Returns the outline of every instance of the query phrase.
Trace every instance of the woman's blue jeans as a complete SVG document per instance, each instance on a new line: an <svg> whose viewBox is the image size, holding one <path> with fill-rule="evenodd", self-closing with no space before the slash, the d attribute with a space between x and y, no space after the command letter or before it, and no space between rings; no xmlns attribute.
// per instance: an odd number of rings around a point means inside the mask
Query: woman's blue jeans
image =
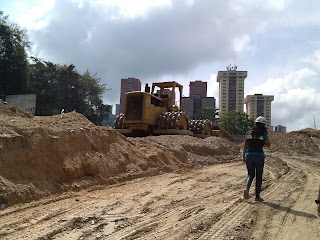
<svg viewBox="0 0 320 240"><path fill-rule="evenodd" d="M264 165L264 161L265 157L260 155L252 154L250 154L245 157L245 158L248 174L245 185L246 188L248 191L254 178L256 177L256 182L255 191L256 197L259 197L260 195L262 183L262 178Z"/></svg>

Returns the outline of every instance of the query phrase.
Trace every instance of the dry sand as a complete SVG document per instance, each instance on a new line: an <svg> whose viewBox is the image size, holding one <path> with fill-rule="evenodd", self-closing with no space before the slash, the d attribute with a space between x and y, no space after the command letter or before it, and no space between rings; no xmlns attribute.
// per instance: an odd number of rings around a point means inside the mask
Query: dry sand
<svg viewBox="0 0 320 240"><path fill-rule="evenodd" d="M246 172L245 166L241 161L241 144L236 145L224 139L213 137L202 139L186 136L164 136L140 138L125 138L112 129L95 126L82 115L77 113L62 114L50 117L34 117L19 109L0 100L0 205L0 239L267 239L320 239L320 227L314 202L320 182L320 164L319 155L320 131L309 129L284 134L269 132L272 147L266 151L266 161L262 195L266 200L262 203L256 203L252 197L244 202L242 194Z"/></svg>

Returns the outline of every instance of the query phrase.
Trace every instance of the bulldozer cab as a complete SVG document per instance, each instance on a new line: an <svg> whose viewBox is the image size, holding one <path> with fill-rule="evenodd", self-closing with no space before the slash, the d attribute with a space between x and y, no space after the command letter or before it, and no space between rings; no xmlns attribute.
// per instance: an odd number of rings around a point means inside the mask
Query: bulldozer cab
<svg viewBox="0 0 320 240"><path fill-rule="evenodd" d="M182 97L182 93L183 87L182 85L174 81L170 82L163 82L153 83L152 86L151 94L156 95L156 96L159 95L159 96L162 100L165 106L167 107L168 111L176 111L181 110ZM175 102L175 89L177 88L179 89L180 97L179 106L176 106L174 100ZM158 94L154 91L156 91L155 87L157 87L160 89Z"/></svg>

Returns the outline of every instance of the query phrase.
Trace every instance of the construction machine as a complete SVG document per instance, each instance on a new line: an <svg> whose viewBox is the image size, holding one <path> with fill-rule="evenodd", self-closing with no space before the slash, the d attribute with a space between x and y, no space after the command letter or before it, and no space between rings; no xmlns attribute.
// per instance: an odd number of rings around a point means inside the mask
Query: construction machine
<svg viewBox="0 0 320 240"><path fill-rule="evenodd" d="M171 82L160 82L152 84L151 94L150 89L146 84L145 92L135 91L126 93L125 100L124 112L118 115L115 121L115 129L124 135L129 136L157 135L166 134L174 134L193 135L192 131L189 131L189 123L187 115L181 108L183 86L174 81ZM177 87L179 91L180 96L179 107L175 103L175 91ZM161 90L156 91L156 87Z"/></svg>

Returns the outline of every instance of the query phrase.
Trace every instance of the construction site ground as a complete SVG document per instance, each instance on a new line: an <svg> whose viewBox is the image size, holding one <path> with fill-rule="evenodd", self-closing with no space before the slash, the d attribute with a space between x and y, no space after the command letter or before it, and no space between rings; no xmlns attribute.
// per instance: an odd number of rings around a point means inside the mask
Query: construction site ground
<svg viewBox="0 0 320 240"><path fill-rule="evenodd" d="M261 196L266 200L260 203L254 201L254 183L250 193L250 200L244 200L242 196L246 174L246 168L241 158L242 143L232 143L223 138L211 137L204 139L187 136L168 135L164 136L151 136L143 138L127 138L112 129L95 126L82 115L77 113L70 113L47 117L34 117L23 111L0 100L0 239L235 239L276 239L320 239L320 222L314 201L317 196L320 182L320 130L306 129L285 134L269 132L269 136L272 146L265 151L266 155L262 191Z"/></svg>

